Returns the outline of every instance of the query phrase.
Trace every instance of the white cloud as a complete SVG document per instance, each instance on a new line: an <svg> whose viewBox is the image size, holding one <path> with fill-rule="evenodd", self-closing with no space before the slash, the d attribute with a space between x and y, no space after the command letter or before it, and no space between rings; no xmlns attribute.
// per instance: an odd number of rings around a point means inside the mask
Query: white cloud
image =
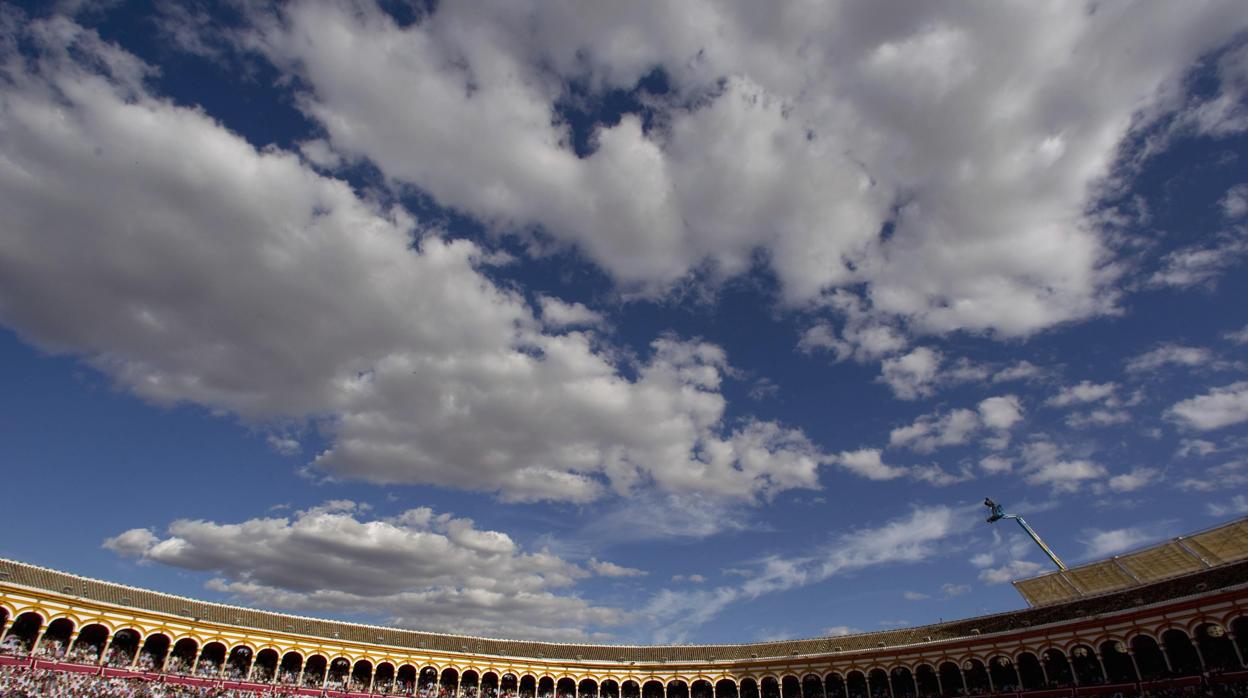
<svg viewBox="0 0 1248 698"><path fill-rule="evenodd" d="M1209 431L1248 421L1248 381L1243 381L1212 389L1206 393L1178 402L1167 411L1167 417L1187 427L1201 431Z"/></svg>
<svg viewBox="0 0 1248 698"><path fill-rule="evenodd" d="M1104 427L1125 424L1131 421L1131 416L1127 411L1116 409L1094 409L1086 412L1071 412L1064 420L1065 424L1074 429L1081 429L1095 427Z"/></svg>
<svg viewBox="0 0 1248 698"><path fill-rule="evenodd" d="M1242 229L1224 232L1214 236L1211 241L1196 244L1169 252L1161 259L1161 267L1148 279L1151 286L1185 288L1198 286L1211 287L1223 273L1242 262L1244 258L1248 258L1248 241Z"/></svg>
<svg viewBox="0 0 1248 698"><path fill-rule="evenodd" d="M1108 473L1104 466L1087 460L1063 460L1042 465L1028 474L1026 478L1027 482L1031 484L1052 486L1055 490L1063 492L1076 492L1084 482L1105 477Z"/></svg>
<svg viewBox="0 0 1248 698"><path fill-rule="evenodd" d="M1099 559L1109 557L1138 547L1157 538L1157 534L1137 527L1129 527L1120 529L1106 530L1088 529L1083 532L1083 541L1085 545L1084 557L1091 559Z"/></svg>
<svg viewBox="0 0 1248 698"><path fill-rule="evenodd" d="M1013 465L1012 460L996 455L990 455L983 458L978 462L981 469L990 474L998 474L1012 471Z"/></svg>
<svg viewBox="0 0 1248 698"><path fill-rule="evenodd" d="M1212 352L1205 348L1186 346L1175 344L1163 344L1150 351L1127 360L1126 371L1133 373L1152 371L1168 365L1191 367L1201 366L1210 363L1214 358Z"/></svg>
<svg viewBox="0 0 1248 698"><path fill-rule="evenodd" d="M589 572L546 551L526 552L505 533L475 528L473 521L419 507L389 519L368 518L365 508L348 501L334 501L284 517L260 518L233 523L193 520L174 520L163 539L147 529L132 529L106 541L104 546L122 555L183 569L215 574L208 587L255 605L304 612L362 613L384 618L387 623L436 631L451 627L474 635L590 639L594 630L620 624L625 618L618 609L596 606L570 592Z"/></svg>
<svg viewBox="0 0 1248 698"><path fill-rule="evenodd" d="M860 629L845 625L838 625L829 627L823 629L823 635L829 637L840 637L863 632Z"/></svg>
<svg viewBox="0 0 1248 698"><path fill-rule="evenodd" d="M503 233L541 229L553 239L576 245L624 286L662 290L702 267L720 278L744 273L762 247L789 303L807 302L832 289L861 284L872 313L905 319L923 331L988 330L1015 336L1107 310L1113 302L1105 245L1084 214L1139 115L1183 107L1181 78L1194 60L1234 37L1246 25L1236 2L1209 5L1083 8L993 4L966 11L934 3L908 9L902 22L893 7L832 5L762 23L750 3L611 4L590 8L521 1L504 7L443 4L418 24L400 28L371 4L298 3L257 19L245 40L307 86L297 103L324 128L337 151L373 160L387 176L419 187L445 206L466 212ZM567 125L555 108L567 77L576 76L595 89L630 88L658 66L673 90L650 100L656 117L647 129L633 114L594 130L592 153L578 158ZM1144 60L1126 48L1152 46ZM1225 117L1198 123L1234 123Z"/></svg>
<svg viewBox="0 0 1248 698"><path fill-rule="evenodd" d="M1236 460L1223 463L1206 469L1202 477L1189 477L1179 483L1179 487L1186 491L1211 492L1217 490L1229 490L1238 488L1248 485L1248 461L1242 460Z"/></svg>
<svg viewBox="0 0 1248 698"><path fill-rule="evenodd" d="M987 398L979 403L978 410L985 426L992 429L1001 430L1009 430L1023 418L1023 410L1020 399L1014 395L1005 395Z"/></svg>
<svg viewBox="0 0 1248 698"><path fill-rule="evenodd" d="M571 327L600 327L605 325L605 319L598 313L590 309L582 303L570 303L550 296L542 295L538 298L541 311L542 322L548 327L555 329L563 329Z"/></svg>
<svg viewBox="0 0 1248 698"><path fill-rule="evenodd" d="M153 69L64 18L23 24L23 38L37 56L5 63L0 92L5 127L0 134L0 208L6 212L0 244L0 319L44 350L80 356L140 397L159 404L194 403L260 423L315 419L326 431L330 446L314 457L314 472L382 483L419 483L488 491L510 500L588 500L645 487L750 499L797 487L817 488L819 465L827 460L801 432L746 417L727 425L720 384L729 367L722 349L705 343L660 337L636 363L580 331L547 334L522 296L493 284L480 268L499 258L466 240L451 240L353 192L344 182L318 174L297 155L273 147L259 151L202 113L150 94L142 80ZM362 45L355 65L367 62L370 49ZM473 182L474 191L490 189L489 179ZM344 152L338 133L330 139L336 152ZM568 307L552 312L567 321Z"/></svg>
<svg viewBox="0 0 1248 698"><path fill-rule="evenodd" d="M931 395L934 391L940 365L943 357L940 352L929 347L918 347L904 355L887 359L882 362L880 380L888 385L896 397L905 400L913 400Z"/></svg>
<svg viewBox="0 0 1248 698"><path fill-rule="evenodd" d="M273 450L282 455L289 456L299 453L302 449L300 442L294 437L289 435L269 434L266 438L266 442Z"/></svg>
<svg viewBox="0 0 1248 698"><path fill-rule="evenodd" d="M1042 571L1045 566L1037 563L1025 560L1013 560L999 567L980 570L979 579L987 584L1000 584L1035 575Z"/></svg>
<svg viewBox="0 0 1248 698"><path fill-rule="evenodd" d="M595 558L591 558L586 565L598 576L615 578L632 577L640 577L645 576L649 573L640 569L626 567L607 561L600 561Z"/></svg>
<svg viewBox="0 0 1248 698"><path fill-rule="evenodd" d="M1230 219L1234 219L1243 217L1248 214L1248 184L1240 184L1230 188L1220 202L1225 216Z"/></svg>
<svg viewBox="0 0 1248 698"><path fill-rule="evenodd" d="M643 613L661 626L656 638L661 642L678 641L697 626L711 619L732 603L816 583L843 573L878 566L919 562L939 553L944 549L938 543L965 531L968 525L964 514L945 506L914 508L909 515L876 527L847 531L808 556L788 555L772 555L761 561L758 572L739 585L689 591L662 590L643 608Z"/></svg>
<svg viewBox="0 0 1248 698"><path fill-rule="evenodd" d="M670 581L678 583L683 582L688 582L692 584L700 584L705 582L706 578L700 574L691 574L687 575L681 574L677 574L672 577Z"/></svg>
<svg viewBox="0 0 1248 698"><path fill-rule="evenodd" d="M841 452L835 459L837 464L855 474L871 480L892 480L906 475L908 471L904 468L887 465L882 460L880 449L865 448L854 451Z"/></svg>
<svg viewBox="0 0 1248 698"><path fill-rule="evenodd" d="M929 453L941 447L967 443L980 428L980 417L975 411L967 409L955 409L942 416L932 415L924 415L908 426L896 428L890 431L889 447L906 447L920 453Z"/></svg>
<svg viewBox="0 0 1248 698"><path fill-rule="evenodd" d="M1245 325L1242 329L1234 331L1228 332L1223 336L1230 341L1237 344L1248 344L1248 325Z"/></svg>
<svg viewBox="0 0 1248 698"><path fill-rule="evenodd" d="M903 598L908 601L918 601L930 599L930 595L918 592L906 591L903 594Z"/></svg>
<svg viewBox="0 0 1248 698"><path fill-rule="evenodd" d="M1046 405L1057 407L1098 402L1109 399L1116 393L1117 383L1109 382L1098 384L1085 380L1076 385L1064 387L1055 395L1046 400Z"/></svg>
<svg viewBox="0 0 1248 698"><path fill-rule="evenodd" d="M1132 492L1143 488L1158 481L1162 476L1162 472L1159 468L1138 467L1128 472L1111 477L1107 482L1109 489L1115 492Z"/></svg>
<svg viewBox="0 0 1248 698"><path fill-rule="evenodd" d="M1048 371L1025 360L1021 360L997 371L992 377L993 383L1019 381L1038 381L1048 376Z"/></svg>
<svg viewBox="0 0 1248 698"><path fill-rule="evenodd" d="M1225 504L1211 502L1206 505L1206 510L1209 515L1217 517L1238 516L1248 515L1248 496L1242 495L1234 495L1229 502Z"/></svg>
<svg viewBox="0 0 1248 698"><path fill-rule="evenodd" d="M941 585L941 591L944 598L949 599L969 593L971 589L970 585L960 584L946 583Z"/></svg>
<svg viewBox="0 0 1248 698"><path fill-rule="evenodd" d="M826 319L818 321L803 333L798 344L799 350L809 353L820 351L830 351L836 361L852 359L862 362L876 360L904 349L908 342L901 331L870 314L864 302L858 296L839 289L824 300L824 304L836 312L844 321L839 334Z"/></svg>
<svg viewBox="0 0 1248 698"><path fill-rule="evenodd" d="M1185 439L1180 440L1180 446L1176 453L1176 457L1185 458L1194 454L1201 457L1218 451L1217 445L1210 441L1203 439Z"/></svg>

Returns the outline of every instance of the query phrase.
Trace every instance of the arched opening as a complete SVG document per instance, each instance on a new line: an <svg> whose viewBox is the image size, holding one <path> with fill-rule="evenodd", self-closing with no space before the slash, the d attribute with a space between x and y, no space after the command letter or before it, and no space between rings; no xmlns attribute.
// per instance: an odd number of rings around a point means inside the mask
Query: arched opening
<svg viewBox="0 0 1248 698"><path fill-rule="evenodd" d="M326 686L335 689L341 689L345 687L347 683L351 668L351 663L346 657L337 657L329 663Z"/></svg>
<svg viewBox="0 0 1248 698"><path fill-rule="evenodd" d="M0 636L2 636L6 630L9 619L9 614L7 609L0 607Z"/></svg>
<svg viewBox="0 0 1248 698"><path fill-rule="evenodd" d="M244 645L240 645L233 648L229 653L225 667L224 676L229 679L239 681L247 679L254 658L251 648Z"/></svg>
<svg viewBox="0 0 1248 698"><path fill-rule="evenodd" d="M807 674L802 679L802 694L803 698L824 698L823 680L817 674Z"/></svg>
<svg viewBox="0 0 1248 698"><path fill-rule="evenodd" d="M481 698L498 698L499 688L499 681L498 676L494 671L484 672L481 678L479 692Z"/></svg>
<svg viewBox="0 0 1248 698"><path fill-rule="evenodd" d="M166 672L181 674L190 674L198 652L198 644L196 640L189 638L182 638L175 643L166 667Z"/></svg>
<svg viewBox="0 0 1248 698"><path fill-rule="evenodd" d="M303 659L301 653L293 651L289 651L283 655L279 665L277 682L282 684L291 685L298 685L301 671L303 667Z"/></svg>
<svg viewBox="0 0 1248 698"><path fill-rule="evenodd" d="M940 695L940 685L937 679L935 668L928 664L919 664L914 671L916 691L919 698L938 698Z"/></svg>
<svg viewBox="0 0 1248 698"><path fill-rule="evenodd" d="M1071 660L1074 673L1078 683L1082 686L1099 685L1105 682L1104 673L1093 649L1086 645L1077 645L1071 649Z"/></svg>
<svg viewBox="0 0 1248 698"><path fill-rule="evenodd" d="M621 686L621 698L640 698L641 694L641 687L636 681L626 680Z"/></svg>
<svg viewBox="0 0 1248 698"><path fill-rule="evenodd" d="M519 682L517 675L513 673L506 673L500 679L498 692L500 698L517 698Z"/></svg>
<svg viewBox="0 0 1248 698"><path fill-rule="evenodd" d="M304 687L319 688L325 684L328 665L328 661L325 656L317 654L310 656L307 660L303 669L302 678L302 683Z"/></svg>
<svg viewBox="0 0 1248 698"><path fill-rule="evenodd" d="M746 677L740 681L739 690L740 698L760 698L760 695L758 683L755 679Z"/></svg>
<svg viewBox="0 0 1248 698"><path fill-rule="evenodd" d="M713 687L709 681L700 678L692 683L689 690L690 698L714 698L714 691Z"/></svg>
<svg viewBox="0 0 1248 698"><path fill-rule="evenodd" d="M115 632L108 646L108 653L106 659L106 664L111 667L128 667L133 664L138 651L141 638L139 632L132 628L126 628Z"/></svg>
<svg viewBox="0 0 1248 698"><path fill-rule="evenodd" d="M138 666L143 671L156 671L161 669L164 665L170 649L170 638L162 633L153 633L146 638L141 649Z"/></svg>
<svg viewBox="0 0 1248 698"><path fill-rule="evenodd" d="M398 668L395 679L395 685L394 692L403 695L413 695L417 689L417 684L418 672L415 666L410 664L403 664Z"/></svg>
<svg viewBox="0 0 1248 698"><path fill-rule="evenodd" d="M761 698L781 698L780 685L778 680L770 675L762 678L760 685Z"/></svg>
<svg viewBox="0 0 1248 698"><path fill-rule="evenodd" d="M1015 669L1013 661L1010 657L1003 655L996 655L988 660L988 668L993 687L996 692L1016 692L1020 689L1018 676Z"/></svg>
<svg viewBox="0 0 1248 698"><path fill-rule="evenodd" d="M667 685L667 698L689 698L688 686L684 681L678 680L672 680Z"/></svg>
<svg viewBox="0 0 1248 698"><path fill-rule="evenodd" d="M576 694L576 685L574 680L568 677L564 677L559 679L556 685L556 698L575 698Z"/></svg>
<svg viewBox="0 0 1248 698"><path fill-rule="evenodd" d="M941 663L938 668L938 676L942 690L942 696L948 697L961 695L964 690L961 672L958 666L952 662L947 661Z"/></svg>
<svg viewBox="0 0 1248 698"><path fill-rule="evenodd" d="M553 678L548 676L542 676L537 682L537 698L553 698L555 691L555 683ZM661 695L661 686L660 693Z"/></svg>
<svg viewBox="0 0 1248 698"><path fill-rule="evenodd" d="M609 680L604 680L599 689L601 698L620 698L620 688L618 684L615 680L607 679Z"/></svg>
<svg viewBox="0 0 1248 698"><path fill-rule="evenodd" d="M479 683L479 677L476 671L470 669L463 672L461 676L459 694L465 698L477 698Z"/></svg>
<svg viewBox="0 0 1248 698"><path fill-rule="evenodd" d="M797 677L792 675L787 675L781 678L781 694L782 698L801 698L801 684Z"/></svg>
<svg viewBox="0 0 1248 698"><path fill-rule="evenodd" d="M1055 649L1049 649L1042 653L1044 669L1049 681L1050 686L1059 687L1068 687L1073 685L1073 675L1067 657L1062 651Z"/></svg>
<svg viewBox="0 0 1248 698"><path fill-rule="evenodd" d="M1248 662L1248 617L1240 617L1233 620L1230 624L1231 632L1234 636L1234 641L1240 652L1240 656L1243 657L1245 662Z"/></svg>
<svg viewBox="0 0 1248 698"><path fill-rule="evenodd" d="M916 694L916 685L911 671L908 667L900 666L896 666L889 672L890 682L892 689L892 694L894 698L913 698Z"/></svg>
<svg viewBox="0 0 1248 698"><path fill-rule="evenodd" d="M1044 688L1047 683L1042 666L1037 656L1032 652L1021 652L1017 657L1017 669L1022 690L1036 690Z"/></svg>
<svg viewBox="0 0 1248 698"><path fill-rule="evenodd" d="M1100 649L1106 681L1110 683L1121 683L1134 682L1138 680L1125 643L1115 640L1101 642Z"/></svg>
<svg viewBox="0 0 1248 698"><path fill-rule="evenodd" d="M458 671L452 668L447 668L442 671L439 686L440 684L439 696L454 696L458 687L459 676Z"/></svg>
<svg viewBox="0 0 1248 698"><path fill-rule="evenodd" d="M582 679L577 686L577 696L584 698L597 698L598 694L598 686L596 681L592 679Z"/></svg>
<svg viewBox="0 0 1248 698"><path fill-rule="evenodd" d="M1180 676L1191 675L1199 675L1201 671L1200 661L1195 648L1187 634L1183 631L1178 629L1169 629L1162 634L1162 643L1173 673Z"/></svg>
<svg viewBox="0 0 1248 698"><path fill-rule="evenodd" d="M377 665L375 673L372 680L372 692L387 695L395 692L395 679L396 673L394 665L389 662L382 662Z"/></svg>
<svg viewBox="0 0 1248 698"><path fill-rule="evenodd" d="M439 675L437 669L433 667L425 667L420 671L419 685L418 690L424 695L430 695L436 693Z"/></svg>
<svg viewBox="0 0 1248 698"><path fill-rule="evenodd" d="M98 663L109 633L108 629L97 623L85 625L80 631L77 639L71 649L68 657L70 661L93 664Z"/></svg>
<svg viewBox="0 0 1248 698"><path fill-rule="evenodd" d="M882 668L876 668L869 671L867 677L869 693L872 698L889 698L889 683L887 674Z"/></svg>
<svg viewBox="0 0 1248 698"><path fill-rule="evenodd" d="M520 679L517 685L517 691L519 698L536 698L537 682L536 677L529 675L523 675Z"/></svg>
<svg viewBox="0 0 1248 698"><path fill-rule="evenodd" d="M962 663L963 674L966 685L967 693L971 695L981 695L991 692L986 667L982 661L976 658L969 658Z"/></svg>
<svg viewBox="0 0 1248 698"><path fill-rule="evenodd" d="M37 653L41 656L58 658L66 655L74 626L74 622L67 618L59 618L50 622L39 645Z"/></svg>
<svg viewBox="0 0 1248 698"><path fill-rule="evenodd" d="M357 661L352 668L349 689L356 692L365 692L369 690L372 682L373 666L371 661L362 659Z"/></svg>
<svg viewBox="0 0 1248 698"><path fill-rule="evenodd" d="M24 654L30 651L43 625L43 617L36 612L25 612L16 617L0 651L9 654Z"/></svg>
<svg viewBox="0 0 1248 698"><path fill-rule="evenodd" d="M847 698L847 687L844 679L839 673L831 673L825 676L824 684L826 698Z"/></svg>
<svg viewBox="0 0 1248 698"><path fill-rule="evenodd" d="M214 641L206 644L200 654L195 673L200 676L207 677L217 676L221 672L226 654L226 646L220 642Z"/></svg>
<svg viewBox="0 0 1248 698"><path fill-rule="evenodd" d="M1137 635L1131 641L1130 645L1142 680L1149 681L1163 677L1169 673L1164 655L1155 639L1146 635Z"/></svg>
<svg viewBox="0 0 1248 698"><path fill-rule="evenodd" d="M1196 636L1198 648L1206 670L1212 672L1222 672L1240 669L1239 661L1235 653L1235 648L1223 627L1214 623L1204 623L1196 628Z"/></svg>
<svg viewBox="0 0 1248 698"><path fill-rule="evenodd" d="M848 673L846 679L846 688L849 698L865 698L869 695L867 683L865 675L860 671L855 670Z"/></svg>
<svg viewBox="0 0 1248 698"><path fill-rule="evenodd" d="M252 669L250 677L252 681L263 683L270 683L275 679L279 656L277 650L270 648L266 648L257 653L254 660L254 668Z"/></svg>
<svg viewBox="0 0 1248 698"><path fill-rule="evenodd" d="M729 679L722 679L715 684L715 698L739 698L736 683Z"/></svg>

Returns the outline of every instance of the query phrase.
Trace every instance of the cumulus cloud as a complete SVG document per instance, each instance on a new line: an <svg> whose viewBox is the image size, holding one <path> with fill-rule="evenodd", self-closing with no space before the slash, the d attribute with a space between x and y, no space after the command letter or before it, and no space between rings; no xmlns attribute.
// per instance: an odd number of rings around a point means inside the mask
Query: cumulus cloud
<svg viewBox="0 0 1248 698"><path fill-rule="evenodd" d="M1248 381L1241 381L1213 389L1209 392L1177 402L1166 413L1167 417L1186 427L1201 431L1209 431L1248 421Z"/></svg>
<svg viewBox="0 0 1248 698"><path fill-rule="evenodd" d="M1035 575L1042 571L1045 566L1041 564L1026 560L1013 560L1000 566L981 570L979 574L979 580L989 584L1000 584Z"/></svg>
<svg viewBox="0 0 1248 698"><path fill-rule="evenodd" d="M473 521L422 507L388 518L369 517L367 508L350 501L333 501L284 517L257 518L235 523L177 519L162 537L147 529L131 529L105 541L103 546L129 558L215 575L208 587L254 605L303 612L364 613L400 626L439 631L452 626L462 632L491 636L585 639L624 620L618 609L593 605L571 592L590 572L545 550L525 551L505 533L477 528ZM595 560L589 564L596 575L631 576L638 571Z"/></svg>
<svg viewBox="0 0 1248 698"><path fill-rule="evenodd" d="M841 452L836 458L836 463L840 466L859 476L872 480L890 480L905 476L909 472L905 468L893 466L884 463L879 449L866 448L853 451Z"/></svg>
<svg viewBox="0 0 1248 698"><path fill-rule="evenodd" d="M981 427L980 416L975 411L967 409L955 409L943 415L924 415L910 425L891 430L889 442L890 447L906 447L920 453L929 453L941 447L967 443Z"/></svg>
<svg viewBox="0 0 1248 698"><path fill-rule="evenodd" d="M1212 240L1184 247L1168 253L1161 259L1161 265L1149 279L1149 284L1158 287L1171 287L1180 288L1213 286L1222 274L1248 257L1248 241L1243 228L1237 230L1227 231L1214 236Z"/></svg>
<svg viewBox="0 0 1248 698"><path fill-rule="evenodd" d="M598 576L615 578L632 577L640 577L645 576L649 573L644 570L622 566L608 561L600 561L595 558L591 558L586 565Z"/></svg>
<svg viewBox="0 0 1248 698"><path fill-rule="evenodd" d="M938 351L929 347L918 347L903 355L886 359L882 362L880 380L889 386L895 396L904 400L913 400L931 395L934 391L943 355Z"/></svg>
<svg viewBox="0 0 1248 698"><path fill-rule="evenodd" d="M1168 365L1188 367L1196 367L1208 364L1214 360L1213 352L1205 348L1173 344L1162 344L1154 349L1130 359L1126 362L1126 370L1131 373L1153 371Z"/></svg>
<svg viewBox="0 0 1248 698"><path fill-rule="evenodd" d="M1064 387L1055 395L1046 400L1046 405L1059 407L1105 401L1115 394L1117 387L1117 383L1109 382L1098 384L1085 380L1076 385Z"/></svg>
<svg viewBox="0 0 1248 698"><path fill-rule="evenodd" d="M873 567L920 562L940 553L943 548L939 543L965 532L969 525L965 514L947 506L917 507L907 515L878 526L861 528L842 533L810 555L769 556L758 562L758 572L739 585L687 591L664 590L654 596L642 611L659 625L658 639L662 642L678 641L695 627L711 619L731 604L816 583L840 574Z"/></svg>
<svg viewBox="0 0 1248 698"><path fill-rule="evenodd" d="M1112 556L1139 547L1160 537L1157 532L1156 527L1149 529L1138 527L1129 527L1120 529L1106 530L1090 529L1083 531L1082 540L1085 546L1084 557L1091 559L1097 559Z"/></svg>
<svg viewBox="0 0 1248 698"><path fill-rule="evenodd" d="M978 411L985 426L997 430L1008 430L1023 419L1023 410L1020 399L1014 395L1005 395L987 398L979 403Z"/></svg>
<svg viewBox="0 0 1248 698"><path fill-rule="evenodd" d="M605 325L605 320L601 315L579 302L570 303L550 296L542 295L539 299L542 322L550 328L559 329L577 326L586 327L598 327Z"/></svg>
<svg viewBox="0 0 1248 698"><path fill-rule="evenodd" d="M388 177L417 186L446 207L464 211L504 234L535 230L578 248L624 286L659 291L706 267L718 278L744 273L762 248L788 303L808 302L836 289L861 286L863 302L882 318L902 318L920 331L987 330L1015 336L1107 310L1113 304L1106 246L1086 215L1096 183L1109 173L1137 115L1182 107L1181 78L1195 59L1224 44L1246 26L1237 4L1229 0L1195 10L1166 3L1139 7L981 6L973 12L934 3L900 12L889 3L840 3L760 22L750 2L581 6L520 2L505 7L441 4L419 23L401 27L371 3L302 2L256 16L242 41L300 80L300 107L323 128L336 150L375 162ZM570 126L557 106L572 76L595 91L632 88L658 67L670 89L649 99L650 120L631 114L592 130L589 152L576 153ZM1143 60L1123 47L1154 47Z"/></svg>
<svg viewBox="0 0 1248 698"><path fill-rule="evenodd" d="M1022 471L1028 484L1049 486L1056 492L1074 492L1086 484L1105 478L1109 473L1107 467L1086 458L1071 457L1054 443L1044 439L1036 439L1023 446L1022 457L1024 462Z"/></svg>
<svg viewBox="0 0 1248 698"><path fill-rule="evenodd" d="M1234 219L1241 218L1248 214L1248 184L1240 184L1230 188L1220 202L1224 214L1227 218Z"/></svg>
<svg viewBox="0 0 1248 698"><path fill-rule="evenodd" d="M1162 472L1159 468L1137 467L1130 471L1109 478L1107 482L1109 489L1115 492L1131 492L1141 489L1158 481L1162 476Z"/></svg>
<svg viewBox="0 0 1248 698"><path fill-rule="evenodd" d="M21 37L37 55L28 60L6 56L0 100L5 127L0 133L0 206L6 213L0 238L0 319L27 340L49 351L80 356L140 397L158 404L194 403L259 422L316 419L329 436L329 447L313 457L314 472L381 483L419 483L498 492L504 499L587 501L644 486L750 499L797 487L816 487L823 456L800 431L748 418L726 423L721 381L730 368L723 350L703 342L661 336L636 363L567 325L593 321L585 309L549 299L542 304L549 333L520 295L492 283L482 269L497 257L470 241L452 240L308 167L299 156L274 147L259 151L199 111L153 95L144 83L152 68L66 19L24 23ZM326 21L348 21L329 8L310 4L302 11L327 13Z"/></svg>
<svg viewBox="0 0 1248 698"><path fill-rule="evenodd" d="M1248 515L1248 496L1242 495L1235 495L1228 502L1224 503L1211 502L1206 505L1206 510L1209 515L1217 517L1238 516Z"/></svg>
<svg viewBox="0 0 1248 698"><path fill-rule="evenodd" d="M1223 336L1230 341L1237 344L1248 344L1248 325L1247 325L1239 330L1228 332Z"/></svg>

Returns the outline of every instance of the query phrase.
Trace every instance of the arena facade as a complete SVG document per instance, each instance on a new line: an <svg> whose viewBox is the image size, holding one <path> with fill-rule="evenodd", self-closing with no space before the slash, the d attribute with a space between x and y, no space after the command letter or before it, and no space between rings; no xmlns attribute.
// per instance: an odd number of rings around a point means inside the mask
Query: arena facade
<svg viewBox="0 0 1248 698"><path fill-rule="evenodd" d="M1030 608L919 627L845 636L750 644L641 646L566 644L466 637L322 620L205 602L91 579L9 560L0 561L0 661L3 665L257 692L280 688L290 695L421 695L445 698L794 698L924 698L1025 693L1040 698L1068 695L1129 694L1147 685L1173 687L1248 682L1248 518L1132 553L1016 583Z"/></svg>

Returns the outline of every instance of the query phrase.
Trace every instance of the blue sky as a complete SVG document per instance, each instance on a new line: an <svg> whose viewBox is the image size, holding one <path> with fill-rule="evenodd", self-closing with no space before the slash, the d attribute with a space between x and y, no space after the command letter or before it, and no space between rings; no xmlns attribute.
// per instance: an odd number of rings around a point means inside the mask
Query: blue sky
<svg viewBox="0 0 1248 698"><path fill-rule="evenodd" d="M1248 19L1235 3L912 5L857 1L759 11L754 3L469 4L310 0L275 7L249 2L80 2L0 4L0 455L8 494L0 555L160 590L296 612L479 635L621 642L730 642L875 630L1020 607L1009 580L1046 571L1044 558L1011 527L983 524L984 495L1026 515L1068 563L1097 558L1248 514L1248 99Z"/></svg>

